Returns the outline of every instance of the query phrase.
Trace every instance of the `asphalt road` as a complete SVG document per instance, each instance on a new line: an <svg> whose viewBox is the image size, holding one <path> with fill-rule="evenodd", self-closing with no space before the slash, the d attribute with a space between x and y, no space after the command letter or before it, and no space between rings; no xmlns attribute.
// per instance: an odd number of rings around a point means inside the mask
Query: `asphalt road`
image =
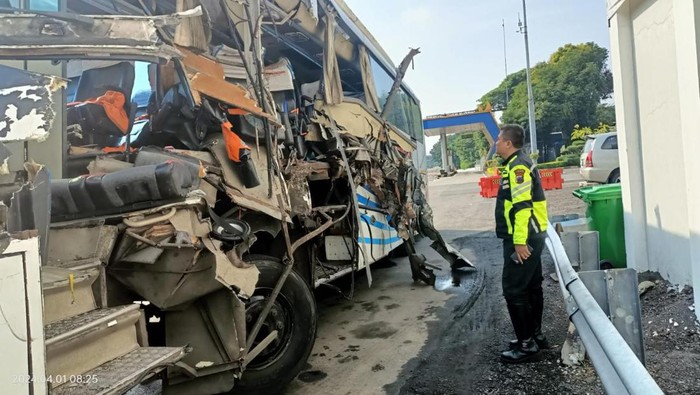
<svg viewBox="0 0 700 395"><path fill-rule="evenodd" d="M317 293L320 315L318 338L307 367L289 387L287 394L415 394L520 393L499 386L501 371L497 362L498 350L512 335L500 289L501 242L493 235L495 199L485 199L479 196L478 180L481 174L459 173L455 176L431 181L429 185L429 201L434 211L435 224L447 239L479 268L478 272L458 273L453 276L442 259L428 247L425 239L420 245L429 262L442 267L435 288L412 282L407 259L395 259L373 267L374 284L368 288L366 278L362 273L353 280L347 277L336 283L337 289L321 289ZM584 205L570 194L581 180L576 169L566 169L564 189L547 192L547 196L555 205L549 210L558 213L582 212ZM553 349L538 368L543 370L543 377L555 384L553 391L563 390L571 393L571 388L558 386L564 377L550 366L556 365L557 351ZM557 333L553 340L563 340L566 328L566 315L555 308L545 315L551 322L544 326ZM547 301L553 305L559 297L557 283L550 282ZM482 381L491 376L495 387L491 389ZM554 377L545 376L549 372L556 372Z"/></svg>

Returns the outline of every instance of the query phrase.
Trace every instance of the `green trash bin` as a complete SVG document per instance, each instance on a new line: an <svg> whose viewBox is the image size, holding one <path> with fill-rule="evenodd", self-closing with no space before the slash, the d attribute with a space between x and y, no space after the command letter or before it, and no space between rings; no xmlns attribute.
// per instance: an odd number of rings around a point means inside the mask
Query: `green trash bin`
<svg viewBox="0 0 700 395"><path fill-rule="evenodd" d="M574 191L572 194L587 203L588 207L586 212L586 216L591 219L593 230L599 231L600 247L600 259L610 261L614 268L626 268L626 256L624 230L623 209L621 191L621 184L617 184L601 185L581 188Z"/></svg>

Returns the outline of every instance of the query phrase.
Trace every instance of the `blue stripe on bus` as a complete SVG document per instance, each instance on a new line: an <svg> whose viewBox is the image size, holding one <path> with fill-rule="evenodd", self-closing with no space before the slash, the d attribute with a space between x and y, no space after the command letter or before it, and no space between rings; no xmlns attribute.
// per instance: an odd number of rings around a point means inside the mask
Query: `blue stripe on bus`
<svg viewBox="0 0 700 395"><path fill-rule="evenodd" d="M372 208L379 209L381 209L381 206L365 197L358 194L357 197L358 203L365 206Z"/></svg>
<svg viewBox="0 0 700 395"><path fill-rule="evenodd" d="M361 214L361 217L367 224L383 230L393 231L397 231L395 229L388 224L383 222L378 221L375 219L373 223L372 221L372 217L366 214Z"/></svg>
<svg viewBox="0 0 700 395"><path fill-rule="evenodd" d="M362 187L363 189L376 198L378 198L378 197L374 191L372 191L370 186L368 185L370 184L364 184Z"/></svg>
<svg viewBox="0 0 700 395"><path fill-rule="evenodd" d="M382 239L365 237L358 237L358 242L360 243L376 245L390 245L402 240L400 237L394 237L386 239Z"/></svg>

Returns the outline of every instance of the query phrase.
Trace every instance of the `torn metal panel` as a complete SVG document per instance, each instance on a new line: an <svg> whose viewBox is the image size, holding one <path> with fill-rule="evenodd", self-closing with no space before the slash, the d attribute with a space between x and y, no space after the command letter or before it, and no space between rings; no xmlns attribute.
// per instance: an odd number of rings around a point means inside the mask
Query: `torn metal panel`
<svg viewBox="0 0 700 395"><path fill-rule="evenodd" d="M191 48L203 52L208 52L211 39L210 19L208 13L199 5L200 12L204 15L196 18L193 17L184 19L176 26L173 41L178 45ZM196 0L178 0L176 3L176 10L182 12L195 6L200 1Z"/></svg>
<svg viewBox="0 0 700 395"><path fill-rule="evenodd" d="M197 72L190 80L190 88L201 94L234 106L259 117L268 119L272 125L278 126L282 126L275 117L265 112L260 108L255 100L251 99L250 94L247 90L242 87L211 75ZM195 95L195 99L198 103L202 100Z"/></svg>
<svg viewBox="0 0 700 395"><path fill-rule="evenodd" d="M324 99L327 104L333 105L342 103L344 94L340 74L340 67L337 58L334 46L335 42L336 24L334 14L327 11L325 21L323 57L323 89Z"/></svg>
<svg viewBox="0 0 700 395"><path fill-rule="evenodd" d="M221 80L225 80L225 72L222 65L206 57L194 53L184 48L178 47L183 56L181 60L187 70L190 78L198 72L200 72Z"/></svg>
<svg viewBox="0 0 700 395"><path fill-rule="evenodd" d="M204 56L195 54L183 48L179 48L183 55L182 62L188 72L188 76L195 101L199 105L201 102L201 94L226 103L243 110L258 117L266 118L274 125L279 127L281 125L276 117L263 111L245 88L237 84L229 82L225 80L225 71L223 66L215 61Z"/></svg>
<svg viewBox="0 0 700 395"><path fill-rule="evenodd" d="M27 14L0 14L0 41L3 47L17 47L39 45L50 47L59 47L65 45L122 46L156 46L159 39L157 31L161 27L177 25L185 18L196 17L203 15L202 9L198 7L184 12L161 16L87 15L66 16L66 14L52 13L45 13L41 15Z"/></svg>
<svg viewBox="0 0 700 395"><path fill-rule="evenodd" d="M216 264L216 280L228 287L233 286L241 290L245 297L253 294L259 273L258 269L253 265L246 264L234 254L230 253L223 253L221 246L221 242L210 238L211 228L211 224L207 221L201 219L198 213L194 210L180 210L169 220L178 232L183 232L200 239L208 251L214 255Z"/></svg>
<svg viewBox="0 0 700 395"><path fill-rule="evenodd" d="M38 44L36 45L12 46L0 45L0 58L11 59L21 58L30 59L73 59L81 57L88 57L92 56L97 57L108 58L113 57L118 59L122 59L126 57L133 61L139 60L149 62L157 62L161 59L170 59L179 56L179 52L174 48L168 45L159 45L155 46L145 45L114 45L110 46L98 45L59 45L47 46Z"/></svg>
<svg viewBox="0 0 700 395"><path fill-rule="evenodd" d="M253 234L260 232L266 232L274 238L280 233L282 229L282 225L280 221L265 215L255 212L248 212L242 216L242 220L246 222L250 227Z"/></svg>
<svg viewBox="0 0 700 395"><path fill-rule="evenodd" d="M0 81L0 142L25 141L45 141L48 137L55 114L53 108L52 94L57 90L66 86L66 81L59 78L26 71L6 66L0 65L0 73L3 77ZM8 159L4 157L3 162Z"/></svg>
<svg viewBox="0 0 700 395"><path fill-rule="evenodd" d="M292 222L289 213L289 203L285 198L283 201L286 214L282 215L276 196L280 195L285 196L289 196L282 193L283 188L280 185L278 177L273 177L273 198L268 197L268 177L259 177L260 181L260 185L253 188L245 188L242 181L229 158L223 140L217 140L210 145L209 150L217 160L221 168L227 194L234 203L246 208L264 213L278 220L283 220L283 216L288 222ZM252 150L251 155L259 174L266 174L272 170L267 168L267 148L262 146L257 150Z"/></svg>
<svg viewBox="0 0 700 395"><path fill-rule="evenodd" d="M410 136L386 123L363 102L359 100L349 98L345 98L342 103L335 105L328 105L321 101L315 101L315 108L320 111L327 113L330 119L324 119L320 117L316 120L325 127L334 127L332 119L348 133L361 138L372 136L376 138L383 139L383 127L389 127L389 137L395 142L405 151L411 152L416 149L416 143L412 140ZM316 140L320 140L321 136L316 136Z"/></svg>
<svg viewBox="0 0 700 395"><path fill-rule="evenodd" d="M232 286L240 290L239 296L248 297L252 296L255 290L259 275L259 271L255 265L245 264L239 259L231 259L231 254L224 254L221 250L221 242L207 237L202 240L208 251L214 255L216 263L216 280L228 287Z"/></svg>
<svg viewBox="0 0 700 395"><path fill-rule="evenodd" d="M50 217L50 194L49 173L43 166L33 165L26 166L30 176L30 181L21 187L19 191L15 192L12 196L7 219L7 230L10 232L20 232L30 230L37 230L39 235L42 262L46 262L48 257L48 237Z"/></svg>
<svg viewBox="0 0 700 395"><path fill-rule="evenodd" d="M308 161L306 162L298 162L293 165L292 171L302 173L310 179L308 180L325 180L330 179L331 168L330 164L326 162L314 161Z"/></svg>
<svg viewBox="0 0 700 395"><path fill-rule="evenodd" d="M56 59L71 59L83 56L98 56L105 57L112 56L131 55L135 59L162 58L166 59L180 55L174 47L161 43L157 32L158 28L179 23L180 19L203 14L200 8L183 13L161 16L83 16L55 13L48 13L44 15L22 14L0 14L0 57L16 59L50 57Z"/></svg>
<svg viewBox="0 0 700 395"><path fill-rule="evenodd" d="M169 221L175 228L176 232L184 232L192 236L200 238L203 237L207 237L211 231L211 226L209 222L201 219L197 211L189 209L185 209L177 211L174 216L169 219Z"/></svg>
<svg viewBox="0 0 700 395"><path fill-rule="evenodd" d="M457 250L445 242L440 233L434 228L431 209L427 204L422 207L421 214L419 218L421 233L429 237L433 242L430 246L451 264L451 268L475 267L472 263Z"/></svg>
<svg viewBox="0 0 700 395"><path fill-rule="evenodd" d="M329 164L325 162L296 162L290 169L288 175L288 186L291 204L292 213L305 215L310 213L312 208L312 203L308 180L324 180L330 178L329 172L330 168Z"/></svg>
<svg viewBox="0 0 700 395"><path fill-rule="evenodd" d="M48 264L55 266L75 266L81 263L98 262L107 264L118 236L117 226L105 225L103 221L88 220L90 221L65 227L54 225L50 230L48 248L49 253ZM74 242L80 240L79 244Z"/></svg>
<svg viewBox="0 0 700 395"><path fill-rule="evenodd" d="M304 172L292 171L288 180L288 187L290 198L292 214L301 215L306 215L310 213L312 208L312 201L307 176Z"/></svg>
<svg viewBox="0 0 700 395"><path fill-rule="evenodd" d="M394 100L401 86L402 81L408 68L412 63L413 56L414 57L421 52L419 51L421 50L412 48L409 52L399 65L394 82L390 91L387 97L381 113L381 117L385 118L387 113L393 108Z"/></svg>

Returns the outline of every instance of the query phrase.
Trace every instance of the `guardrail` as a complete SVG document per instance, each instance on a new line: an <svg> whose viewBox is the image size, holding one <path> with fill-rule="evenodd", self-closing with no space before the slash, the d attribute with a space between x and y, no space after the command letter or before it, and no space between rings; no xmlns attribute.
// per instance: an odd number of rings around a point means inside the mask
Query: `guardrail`
<svg viewBox="0 0 700 395"><path fill-rule="evenodd" d="M549 222L546 244L554 261L560 285L570 319L575 326L600 379L606 392L610 394L650 395L655 394L664 394L660 388L600 307L572 267L560 238Z"/></svg>

